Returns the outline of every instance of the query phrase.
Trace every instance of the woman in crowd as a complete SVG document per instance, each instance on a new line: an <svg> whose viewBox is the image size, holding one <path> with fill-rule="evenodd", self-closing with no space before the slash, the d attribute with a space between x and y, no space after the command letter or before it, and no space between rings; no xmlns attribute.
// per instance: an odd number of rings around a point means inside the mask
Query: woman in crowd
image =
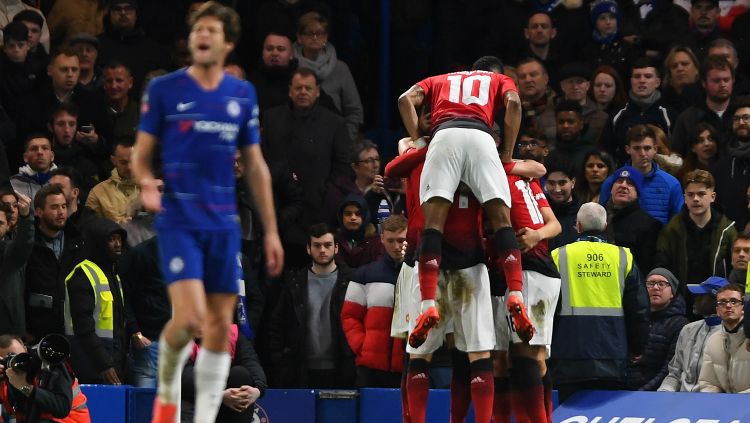
<svg viewBox="0 0 750 423"><path fill-rule="evenodd" d="M690 105L697 104L702 101L702 90L699 83L699 73L700 65L698 59L690 48L686 46L676 46L669 51L664 63L664 76L661 89L662 98L666 105L672 107L676 113L680 113Z"/></svg>
<svg viewBox="0 0 750 423"><path fill-rule="evenodd" d="M710 171L712 165L718 157L719 133L712 125L706 122L699 122L695 127L694 131L690 139L690 148L684 159L682 166L675 176L676 176L684 186L684 177L690 172L694 170L699 169Z"/></svg>
<svg viewBox="0 0 750 423"><path fill-rule="evenodd" d="M575 194L576 198L582 203L599 201L599 194L601 186L604 181L614 170L614 161L608 153L601 150L594 149L587 153L584 157L583 163L576 179Z"/></svg>
<svg viewBox="0 0 750 423"><path fill-rule="evenodd" d="M627 101L626 92L621 77L614 68L608 65L601 65L592 74L590 91L589 96L593 98L601 110L611 116L623 107Z"/></svg>

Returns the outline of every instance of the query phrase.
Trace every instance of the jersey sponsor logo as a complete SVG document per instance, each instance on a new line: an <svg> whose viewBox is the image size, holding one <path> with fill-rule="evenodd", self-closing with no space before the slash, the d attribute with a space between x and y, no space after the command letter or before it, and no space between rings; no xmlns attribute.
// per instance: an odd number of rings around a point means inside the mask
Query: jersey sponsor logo
<svg viewBox="0 0 750 423"><path fill-rule="evenodd" d="M176 110L179 112L183 112L193 108L197 102L193 101L192 102L188 102L182 103L184 102L178 102L176 106Z"/></svg>
<svg viewBox="0 0 750 423"><path fill-rule="evenodd" d="M193 126L194 131L204 133L218 133L221 140L230 141L234 140L239 132L239 125L234 123L213 121L194 121Z"/></svg>
<svg viewBox="0 0 750 423"><path fill-rule="evenodd" d="M240 106L238 102L234 100L230 100L227 104L227 112L231 117L235 118L239 116L241 111Z"/></svg>

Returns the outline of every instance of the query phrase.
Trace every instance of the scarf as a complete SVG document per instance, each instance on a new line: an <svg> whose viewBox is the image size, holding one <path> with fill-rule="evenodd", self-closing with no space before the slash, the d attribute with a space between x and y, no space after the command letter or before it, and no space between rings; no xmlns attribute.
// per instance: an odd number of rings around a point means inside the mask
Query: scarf
<svg viewBox="0 0 750 423"><path fill-rule="evenodd" d="M636 96L631 89L629 92L629 98L638 106L643 110L648 108L655 103L660 100L661 94L659 90L655 90L651 95L645 98L641 98Z"/></svg>
<svg viewBox="0 0 750 423"><path fill-rule="evenodd" d="M618 33L617 32L608 35L604 35L600 32L598 30L594 29L592 34L592 38L595 44L608 45L615 41L617 37Z"/></svg>
<svg viewBox="0 0 750 423"><path fill-rule="evenodd" d="M732 157L743 159L750 159L750 141L744 141L734 140L727 146L727 150Z"/></svg>
<svg viewBox="0 0 750 423"><path fill-rule="evenodd" d="M298 43L294 43L294 54L298 62L299 67L308 68L315 72L321 82L331 75L338 62L335 48L329 43L327 43L316 59L312 60L305 57L304 58L302 46Z"/></svg>

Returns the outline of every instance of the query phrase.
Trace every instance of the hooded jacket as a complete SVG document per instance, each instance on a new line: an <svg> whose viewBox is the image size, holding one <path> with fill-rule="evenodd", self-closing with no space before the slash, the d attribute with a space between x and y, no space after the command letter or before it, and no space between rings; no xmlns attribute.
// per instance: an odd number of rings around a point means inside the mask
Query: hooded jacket
<svg viewBox="0 0 750 423"><path fill-rule="evenodd" d="M96 185L90 192L85 205L90 208L97 214L118 223L122 223L128 220L130 207L132 203L138 199L139 193L139 187L132 178L128 180L122 179L116 169L112 169L110 178Z"/></svg>
<svg viewBox="0 0 750 423"><path fill-rule="evenodd" d="M378 235L373 225L369 223L371 218L367 203L361 195L352 194L345 197L340 206L337 217L338 217L339 228L335 236L336 243L338 244L338 252L336 255L336 260L344 263L351 268L356 268L374 261L380 258L383 254L383 247ZM343 223L343 212L346 206L352 204L356 204L360 210L363 223L357 231L350 231L344 228Z"/></svg>
<svg viewBox="0 0 750 423"><path fill-rule="evenodd" d="M47 184L51 176L50 173L58 167L52 162L50 169L46 172L36 172L27 164L19 168L19 173L10 177L10 181L12 188L16 191L22 193L33 200L36 194L41 188L42 186Z"/></svg>
<svg viewBox="0 0 750 423"><path fill-rule="evenodd" d="M113 339L100 338L94 331L98 316L94 316L95 303L94 292L87 276L81 268L75 268L66 284L73 327L74 335L68 337L71 344L71 364L81 383L104 383L99 373L109 368L114 368L122 380L125 375L129 336L126 330L126 318L125 307L116 259L110 256L107 241L112 234L119 233L125 246L127 234L118 224L105 219L98 219L90 222L84 233L86 241L84 258L96 264L106 276L112 295L113 319Z"/></svg>
<svg viewBox="0 0 750 423"><path fill-rule="evenodd" d="M665 309L650 313L650 322L651 322L648 340L643 353L635 362L631 362L628 367L628 387L634 390L655 391L669 372L668 366L669 362L674 355L677 342L681 329L689 322L685 315L685 301L681 295L676 295Z"/></svg>

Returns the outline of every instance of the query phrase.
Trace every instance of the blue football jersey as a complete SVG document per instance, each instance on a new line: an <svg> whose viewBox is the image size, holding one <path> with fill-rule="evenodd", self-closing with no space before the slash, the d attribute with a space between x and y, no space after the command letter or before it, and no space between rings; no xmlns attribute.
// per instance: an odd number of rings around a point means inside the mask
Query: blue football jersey
<svg viewBox="0 0 750 423"><path fill-rule="evenodd" d="M251 84L226 74L216 89L207 91L200 87L185 68L152 80L142 101L139 129L158 138L162 164L162 173L165 184L162 202L163 211L156 219L156 228L175 228L217 230L238 228L239 219L237 214L235 192L235 178L233 170L234 154L237 149L260 142L258 110L256 92Z"/></svg>

